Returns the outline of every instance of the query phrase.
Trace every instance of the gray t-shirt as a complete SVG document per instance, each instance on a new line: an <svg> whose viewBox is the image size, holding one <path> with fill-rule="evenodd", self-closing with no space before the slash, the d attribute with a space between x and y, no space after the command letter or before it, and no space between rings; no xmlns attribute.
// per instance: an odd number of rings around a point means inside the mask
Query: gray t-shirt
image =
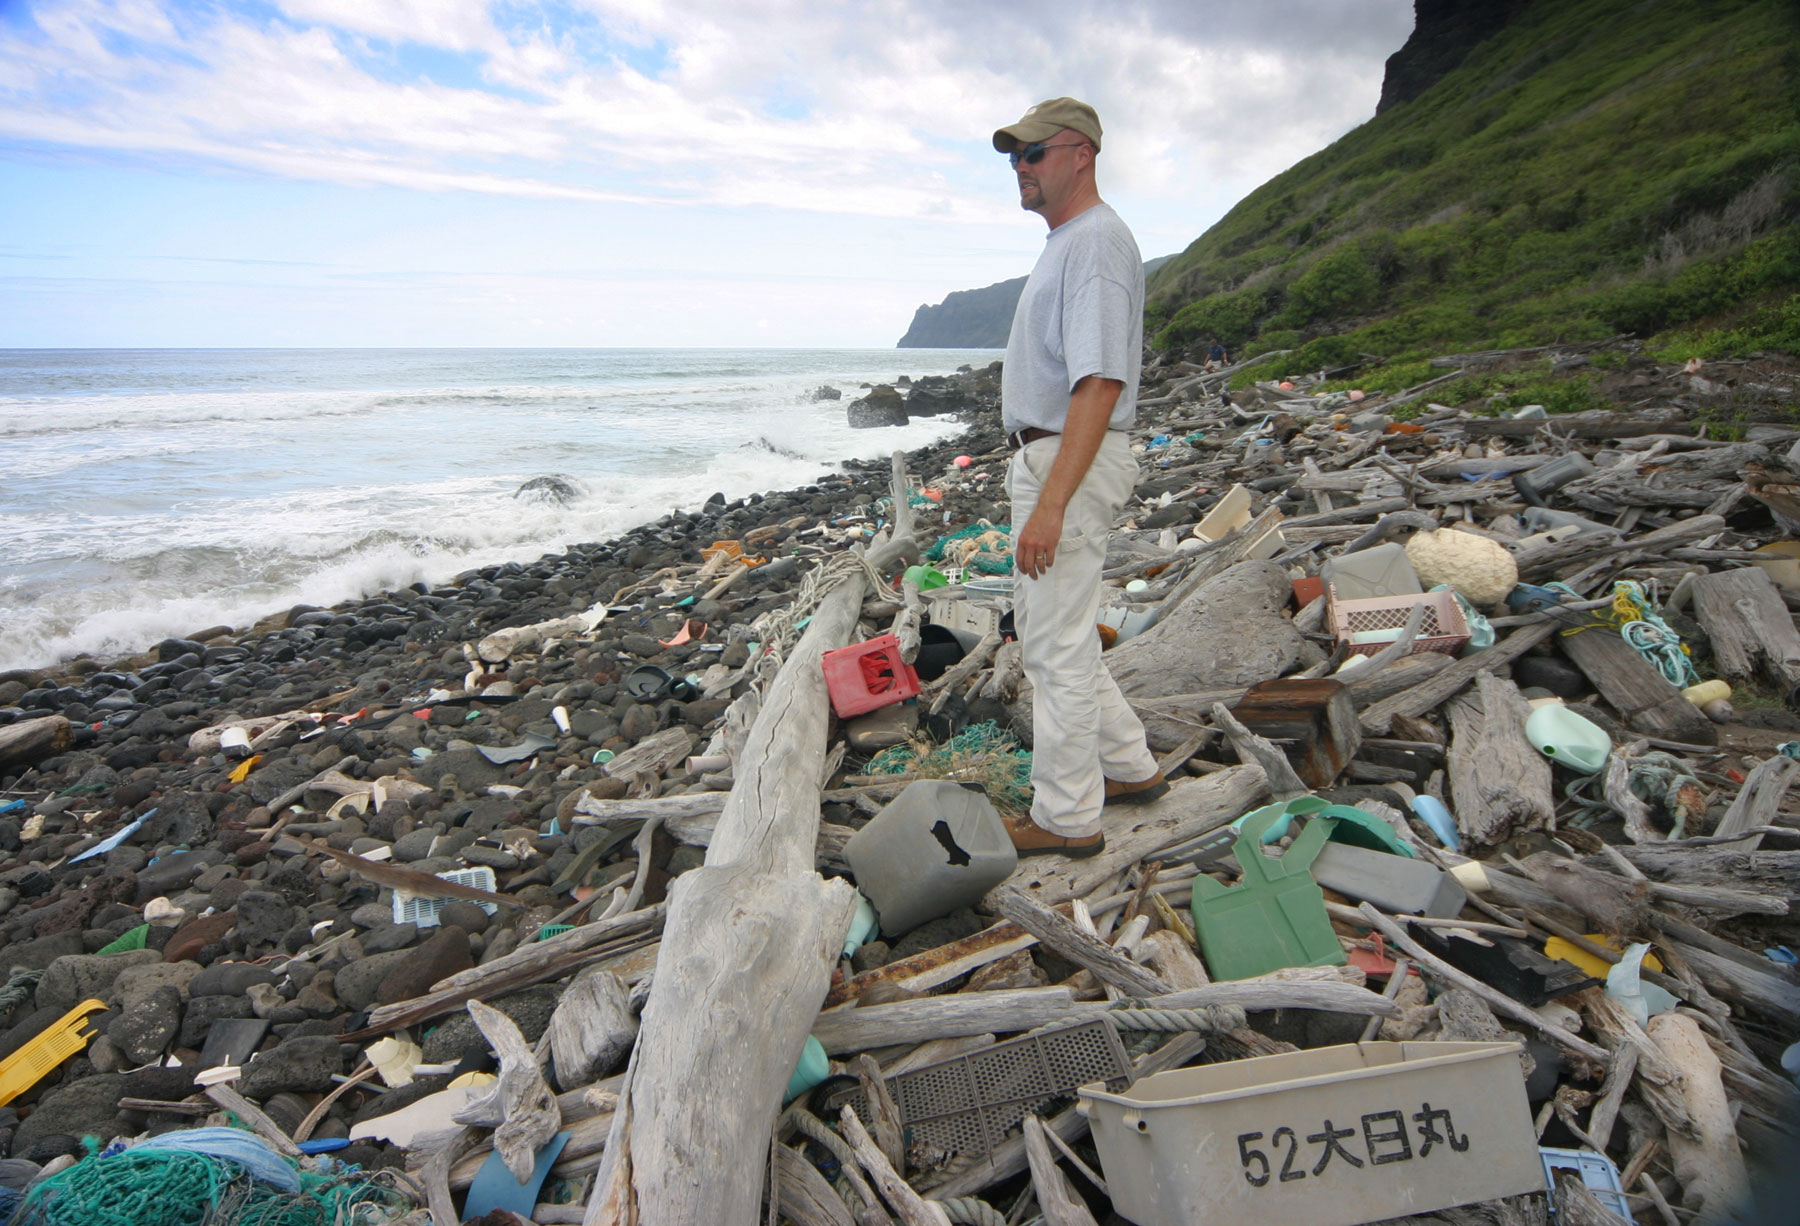
<svg viewBox="0 0 1800 1226"><path fill-rule="evenodd" d="M1011 328L1003 371L1002 402L1004 429L1009 433L1033 426L1060 432L1063 428L1072 389L1079 380L1091 374L1125 383L1110 420L1110 429L1125 429L1134 424L1142 354L1145 285L1141 255L1129 228L1108 205L1101 202L1049 232L1044 249L1023 290Z"/></svg>

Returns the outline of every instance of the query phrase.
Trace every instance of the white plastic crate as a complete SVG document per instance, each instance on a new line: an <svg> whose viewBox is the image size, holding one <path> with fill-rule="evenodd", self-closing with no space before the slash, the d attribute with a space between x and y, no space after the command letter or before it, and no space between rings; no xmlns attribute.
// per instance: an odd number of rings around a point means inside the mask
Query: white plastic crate
<svg viewBox="0 0 1800 1226"><path fill-rule="evenodd" d="M1117 1211L1140 1226L1346 1226L1542 1190L1546 1185L1515 1042L1365 1042L1177 1070L1148 1077L1119 1093L1091 1084L1079 1090Z"/></svg>
<svg viewBox="0 0 1800 1226"><path fill-rule="evenodd" d="M978 638L997 630L1010 602L991 594L979 594L959 586L935 589L922 593L928 619L933 624L955 631L967 631Z"/></svg>
<svg viewBox="0 0 1800 1226"><path fill-rule="evenodd" d="M392 899L393 917L396 924L411 923L421 929L440 925L439 912L451 899L439 896L427 896L415 895L396 890ZM494 893L497 882L491 867L479 866L436 874L440 879ZM498 911L497 903L475 902L490 916Z"/></svg>

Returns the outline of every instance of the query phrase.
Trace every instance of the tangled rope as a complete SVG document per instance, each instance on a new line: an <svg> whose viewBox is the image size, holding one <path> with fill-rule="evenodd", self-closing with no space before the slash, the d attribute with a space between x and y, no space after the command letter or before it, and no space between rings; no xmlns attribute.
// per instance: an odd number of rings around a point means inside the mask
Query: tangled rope
<svg viewBox="0 0 1800 1226"><path fill-rule="evenodd" d="M1609 620L1617 625L1622 638L1647 661L1654 665L1665 679L1679 688L1697 684L1700 679L1680 638L1657 612L1658 605L1639 583L1627 580L1615 582Z"/></svg>
<svg viewBox="0 0 1800 1226"><path fill-rule="evenodd" d="M1031 801L1031 753L1022 749L1017 737L991 720L969 725L936 748L927 748L928 742L904 743L879 751L864 770L871 775L916 773L925 777L962 779L981 783L995 805L1005 811L1028 812Z"/></svg>
<svg viewBox="0 0 1800 1226"><path fill-rule="evenodd" d="M756 662L758 679L765 682L774 675L800 637L806 621L811 617L825 597L842 584L853 579L866 580L880 599L899 601L900 595L859 549L839 554L809 571L802 579L792 601L785 607L770 610L757 619L753 626L754 636L763 643L763 652Z"/></svg>
<svg viewBox="0 0 1800 1226"><path fill-rule="evenodd" d="M43 976L44 970L14 969L4 986L0 986L0 1014L33 999L37 985Z"/></svg>
<svg viewBox="0 0 1800 1226"><path fill-rule="evenodd" d="M1637 798L1647 803L1660 806L1670 817L1672 824L1669 840L1683 839L1687 820L1705 812L1706 790L1681 758L1665 751L1650 751L1628 759L1628 787ZM1593 794L1592 788L1605 777L1603 771L1572 780L1565 788L1565 795L1584 810L1575 821L1582 826L1590 825L1612 811L1607 801Z"/></svg>

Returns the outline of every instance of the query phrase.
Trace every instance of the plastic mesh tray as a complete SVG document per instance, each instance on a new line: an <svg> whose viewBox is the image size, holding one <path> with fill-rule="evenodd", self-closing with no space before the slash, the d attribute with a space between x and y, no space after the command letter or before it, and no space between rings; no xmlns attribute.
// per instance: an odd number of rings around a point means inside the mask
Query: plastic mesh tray
<svg viewBox="0 0 1800 1226"><path fill-rule="evenodd" d="M1539 1151L1547 1183L1554 1190L1556 1169L1571 1169L1579 1172L1586 1187L1601 1203L1629 1223L1634 1218L1623 1188L1618 1170L1609 1158L1592 1150L1540 1147ZM1551 1216L1555 1221L1554 1195L1552 1191Z"/></svg>
<svg viewBox="0 0 1800 1226"><path fill-rule="evenodd" d="M393 915L395 924L412 923L421 929L440 925L439 911L452 900L444 897L412 895L396 891L392 901ZM492 869L486 865L436 874L440 879L490 892L496 890L496 878ZM476 904L491 916L498 910L497 904L477 901Z"/></svg>
<svg viewBox="0 0 1800 1226"><path fill-rule="evenodd" d="M1130 1065L1113 1025L1098 1019L1040 1033L1025 1035L889 1078L887 1084L905 1127L909 1146L923 1143L950 1153L974 1156L991 1152L1037 1107L1055 1098L1071 1096L1076 1086L1103 1081L1116 1092L1130 1083ZM867 1101L859 1087L833 1099L833 1108L849 1103L866 1120Z"/></svg>
<svg viewBox="0 0 1800 1226"><path fill-rule="evenodd" d="M1418 604L1426 606L1426 614L1411 647L1411 653L1432 652L1455 655L1470 638L1466 620L1453 594L1448 591L1357 600L1340 600L1333 585L1329 588L1331 616L1335 633L1352 654L1374 655L1397 639Z"/></svg>

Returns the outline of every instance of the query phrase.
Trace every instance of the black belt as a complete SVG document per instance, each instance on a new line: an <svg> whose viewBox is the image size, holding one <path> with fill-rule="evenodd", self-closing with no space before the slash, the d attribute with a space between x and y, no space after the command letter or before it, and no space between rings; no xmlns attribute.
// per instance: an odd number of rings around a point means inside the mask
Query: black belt
<svg viewBox="0 0 1800 1226"><path fill-rule="evenodd" d="M1031 442L1050 437L1056 437L1060 432L1036 427L1027 427L1006 436L1007 443L1012 449L1016 450Z"/></svg>

